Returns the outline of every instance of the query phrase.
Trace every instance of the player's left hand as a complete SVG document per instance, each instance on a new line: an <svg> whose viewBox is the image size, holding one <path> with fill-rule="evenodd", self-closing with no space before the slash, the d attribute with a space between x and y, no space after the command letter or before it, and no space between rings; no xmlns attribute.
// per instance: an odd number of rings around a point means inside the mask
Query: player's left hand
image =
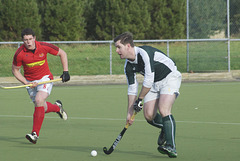
<svg viewBox="0 0 240 161"><path fill-rule="evenodd" d="M68 72L69 71L63 71L63 74L59 77L62 78L62 82L66 82L70 80L70 76Z"/></svg>
<svg viewBox="0 0 240 161"><path fill-rule="evenodd" d="M136 112L140 112L142 110L143 106L142 99L138 98L135 102L133 106L133 107Z"/></svg>

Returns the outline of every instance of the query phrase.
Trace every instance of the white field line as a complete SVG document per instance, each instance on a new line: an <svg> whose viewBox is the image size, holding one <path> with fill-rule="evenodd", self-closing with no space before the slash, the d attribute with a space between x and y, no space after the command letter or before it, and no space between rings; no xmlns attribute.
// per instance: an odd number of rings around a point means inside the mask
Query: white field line
<svg viewBox="0 0 240 161"><path fill-rule="evenodd" d="M209 122L193 121L175 121L178 123L182 123L199 124L210 124L227 125L240 125L240 123L235 123L219 122ZM106 118L98 118L82 117L68 117L69 119L88 120L95 120L112 121L123 121L126 119L122 119ZM32 118L32 116L15 115L0 115L0 118L4 118L2 117L9 118ZM59 119L59 117L53 117L45 116L45 118L55 119ZM135 119L135 121L144 121L146 120Z"/></svg>
<svg viewBox="0 0 240 161"><path fill-rule="evenodd" d="M235 85L239 85L240 83L240 82L199 82L195 83L182 83L182 86L188 86L186 87L191 86L214 86L212 85L216 86L220 86Z"/></svg>

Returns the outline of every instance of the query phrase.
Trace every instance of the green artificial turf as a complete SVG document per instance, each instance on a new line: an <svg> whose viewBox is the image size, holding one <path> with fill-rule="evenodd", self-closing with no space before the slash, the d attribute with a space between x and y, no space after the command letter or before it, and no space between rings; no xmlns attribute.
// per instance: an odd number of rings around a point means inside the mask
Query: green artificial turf
<svg viewBox="0 0 240 161"><path fill-rule="evenodd" d="M54 113L46 114L37 144L32 144L25 139L25 135L31 131L32 125L32 117L34 108L24 88L7 90L0 89L1 110L0 115L0 161L7 161L90 161L129 161L136 160L141 161L170 160L167 155L160 154L157 150L157 139L159 134L159 130L151 126L144 120L142 112L137 114L135 122L127 131L115 150L111 155L105 155L102 150L103 146L109 148L123 128L125 124L127 101L127 85L97 85L95 86L55 86L48 100L53 103L56 99L60 99L69 117L68 121L63 121ZM240 138L239 100L240 82L215 82L211 83L183 83L179 93L181 93L174 105L172 112L175 118L177 126L176 136L176 140L178 156L175 160L182 161L212 161L239 160L240 154L239 152ZM91 157L90 152L95 149L99 154L95 157Z"/></svg>

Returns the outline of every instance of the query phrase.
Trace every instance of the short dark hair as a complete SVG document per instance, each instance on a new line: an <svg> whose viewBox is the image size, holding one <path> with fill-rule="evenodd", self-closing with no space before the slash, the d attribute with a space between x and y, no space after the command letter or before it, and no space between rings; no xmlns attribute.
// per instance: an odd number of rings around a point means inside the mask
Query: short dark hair
<svg viewBox="0 0 240 161"><path fill-rule="evenodd" d="M114 43L116 43L119 39L120 41L120 43L123 43L121 44L126 45L128 43L133 47L134 47L133 36L133 34L129 32L125 32L119 35L114 39Z"/></svg>
<svg viewBox="0 0 240 161"><path fill-rule="evenodd" d="M22 31L21 35L22 39L25 35L32 35L34 38L35 34L34 31L30 28L26 28Z"/></svg>

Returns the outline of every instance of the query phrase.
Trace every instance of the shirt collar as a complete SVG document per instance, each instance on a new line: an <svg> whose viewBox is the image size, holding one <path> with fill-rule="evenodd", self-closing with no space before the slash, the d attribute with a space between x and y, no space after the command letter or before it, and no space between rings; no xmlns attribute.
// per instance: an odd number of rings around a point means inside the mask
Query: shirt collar
<svg viewBox="0 0 240 161"><path fill-rule="evenodd" d="M135 60L133 61L127 60L131 63L137 63L137 59L138 51L138 47L134 46L135 56Z"/></svg>

